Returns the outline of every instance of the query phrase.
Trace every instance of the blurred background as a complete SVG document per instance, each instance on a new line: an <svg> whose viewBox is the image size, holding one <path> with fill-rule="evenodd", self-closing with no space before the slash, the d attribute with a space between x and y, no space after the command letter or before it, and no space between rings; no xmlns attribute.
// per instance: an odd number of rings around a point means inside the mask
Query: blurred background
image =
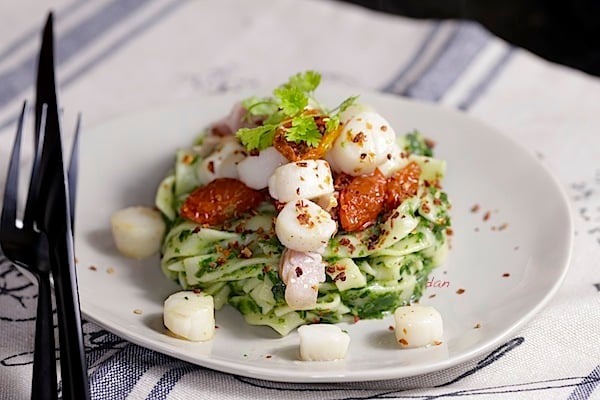
<svg viewBox="0 0 600 400"><path fill-rule="evenodd" d="M548 60L575 68L600 77L600 0L416 0L337 0L345 1L383 12L416 18L467 19L479 22L491 32L509 42L526 49Z"/></svg>

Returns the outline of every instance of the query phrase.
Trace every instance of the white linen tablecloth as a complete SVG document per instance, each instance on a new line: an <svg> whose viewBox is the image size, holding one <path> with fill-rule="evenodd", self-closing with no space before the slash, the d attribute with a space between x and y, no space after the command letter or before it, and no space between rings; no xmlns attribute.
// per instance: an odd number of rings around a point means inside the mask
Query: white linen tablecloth
<svg viewBox="0 0 600 400"><path fill-rule="evenodd" d="M373 382L334 384L283 384L238 377L192 365L134 345L88 322L84 326L93 399L346 399L449 398L600 399L600 153L600 79L550 63L499 39L474 22L415 20L373 12L345 3L322 0L221 0L93 0L24 0L0 2L0 188L3 184L18 113L24 98L33 101L35 68L41 28L48 10L54 9L60 101L65 110L65 134L71 133L77 111L84 112L84 129L118 115L203 94L278 84L295 72L312 69L322 72L325 80L425 100L464 111L518 140L545 163L561 182L569 196L575 224L575 240L570 268L561 289L546 308L498 349L453 368L410 378ZM36 298L36 288L5 259L0 257L0 399L21 399L29 397Z"/></svg>

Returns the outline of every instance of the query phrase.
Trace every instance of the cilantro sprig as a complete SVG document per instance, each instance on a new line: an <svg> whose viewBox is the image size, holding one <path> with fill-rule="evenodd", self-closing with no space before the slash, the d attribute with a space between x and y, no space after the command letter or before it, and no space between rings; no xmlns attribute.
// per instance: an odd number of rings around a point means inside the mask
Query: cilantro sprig
<svg viewBox="0 0 600 400"><path fill-rule="evenodd" d="M241 103L247 111L247 117L260 117L264 118L262 125L252 128L240 128L236 134L242 144L249 150L262 150L272 145L278 128L284 129L285 139L290 142L303 143L311 147L317 147L321 141L323 134L315 122L315 117L320 116L325 117L325 133L334 132L340 125L339 114L356 102L357 96L347 98L338 106L330 111L325 110L314 97L314 92L320 84L321 76L318 72L310 71L296 74L290 77L288 81L274 89L273 96L264 98L252 97L246 99ZM312 104L318 104L320 109L316 112L306 113L306 107Z"/></svg>

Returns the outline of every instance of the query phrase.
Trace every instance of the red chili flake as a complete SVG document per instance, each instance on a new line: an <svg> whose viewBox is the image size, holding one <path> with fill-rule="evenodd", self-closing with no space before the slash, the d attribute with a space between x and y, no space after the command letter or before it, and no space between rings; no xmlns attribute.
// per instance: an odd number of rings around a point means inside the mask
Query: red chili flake
<svg viewBox="0 0 600 400"><path fill-rule="evenodd" d="M360 132L352 138L352 142L354 143L358 143L362 144L365 138L365 134L362 132Z"/></svg>
<svg viewBox="0 0 600 400"><path fill-rule="evenodd" d="M508 273L503 273L502 277L505 277L506 278L510 276L510 274Z"/></svg>
<svg viewBox="0 0 600 400"><path fill-rule="evenodd" d="M269 354L264 357L268 359L269 359L273 357L273 356Z"/></svg>
<svg viewBox="0 0 600 400"><path fill-rule="evenodd" d="M388 330L393 331L395 330L395 327L391 325L388 327Z"/></svg>
<svg viewBox="0 0 600 400"><path fill-rule="evenodd" d="M215 329L219 329L219 326L217 325L215 325Z"/></svg>
<svg viewBox="0 0 600 400"><path fill-rule="evenodd" d="M430 299L436 297L436 294L431 294L429 297Z"/></svg>
<svg viewBox="0 0 600 400"><path fill-rule="evenodd" d="M354 315L353 319L355 324L356 323L360 320L360 318L358 315Z"/></svg>
<svg viewBox="0 0 600 400"><path fill-rule="evenodd" d="M428 213L431 211L431 210L428 204L427 203L423 203L421 207L423 211L423 212Z"/></svg>
<svg viewBox="0 0 600 400"><path fill-rule="evenodd" d="M461 288L457 290L456 293L459 294L459 295L464 293L465 291L465 290Z"/></svg>
<svg viewBox="0 0 600 400"><path fill-rule="evenodd" d="M330 274L332 274L336 272L336 270L334 266L327 266L326 268L326 272Z"/></svg>
<svg viewBox="0 0 600 400"><path fill-rule="evenodd" d="M437 206L441 205L441 200L437 198L434 198L433 203L435 205L439 205Z"/></svg>
<svg viewBox="0 0 600 400"><path fill-rule="evenodd" d="M212 161L210 161L207 166L207 168L209 171L209 172L214 174L215 170L214 166L214 162Z"/></svg>
<svg viewBox="0 0 600 400"><path fill-rule="evenodd" d="M192 293L199 294L203 291L199 288L195 288L192 290L194 292Z"/></svg>
<svg viewBox="0 0 600 400"><path fill-rule="evenodd" d="M196 234L196 233L200 232L201 228L202 227L198 226L194 228L192 232L192 233Z"/></svg>
<svg viewBox="0 0 600 400"><path fill-rule="evenodd" d="M449 236L452 236L453 234L453 230L451 228L447 228L446 230L446 234Z"/></svg>
<svg viewBox="0 0 600 400"><path fill-rule="evenodd" d="M408 346L408 342L403 338L402 337L399 341L399 343L403 345L404 346Z"/></svg>
<svg viewBox="0 0 600 400"><path fill-rule="evenodd" d="M346 281L346 277L345 272L340 272L340 273L336 275L333 279L333 282L335 282L339 280L343 282Z"/></svg>
<svg viewBox="0 0 600 400"><path fill-rule="evenodd" d="M491 214L490 211L488 211L484 214L483 219L485 221L489 220Z"/></svg>
<svg viewBox="0 0 600 400"><path fill-rule="evenodd" d="M263 273L267 273L271 271L272 270L272 266L265 266L262 270Z"/></svg>
<svg viewBox="0 0 600 400"><path fill-rule="evenodd" d="M299 277L303 274L303 271L301 267L296 267L295 270L296 276Z"/></svg>
<svg viewBox="0 0 600 400"><path fill-rule="evenodd" d="M380 125L380 130L384 132L387 131L388 127L386 125L382 125L381 127Z"/></svg>
<svg viewBox="0 0 600 400"><path fill-rule="evenodd" d="M97 267L92 265L92 266L89 267L89 269L93 271L97 271Z"/></svg>
<svg viewBox="0 0 600 400"><path fill-rule="evenodd" d="M360 155L360 159L363 160L367 157L367 154L365 153L361 153Z"/></svg>
<svg viewBox="0 0 600 400"><path fill-rule="evenodd" d="M474 327L474 329L479 329L481 326L480 322L479 324L478 322Z"/></svg>
<svg viewBox="0 0 600 400"><path fill-rule="evenodd" d="M307 167L308 165L308 163L306 162L298 162L295 164L299 167Z"/></svg>
<svg viewBox="0 0 600 400"><path fill-rule="evenodd" d="M476 204L471 207L470 211L474 213L478 211L479 211L480 207L478 204Z"/></svg>

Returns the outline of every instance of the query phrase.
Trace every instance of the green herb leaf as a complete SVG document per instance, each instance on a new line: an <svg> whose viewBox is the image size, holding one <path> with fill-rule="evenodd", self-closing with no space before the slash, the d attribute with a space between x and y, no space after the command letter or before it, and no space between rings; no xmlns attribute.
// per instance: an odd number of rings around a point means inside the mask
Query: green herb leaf
<svg viewBox="0 0 600 400"><path fill-rule="evenodd" d="M289 80L287 86L295 88L303 92L312 92L320 85L321 76L318 72L310 70L303 73L298 73L292 76Z"/></svg>
<svg viewBox="0 0 600 400"><path fill-rule="evenodd" d="M253 128L242 128L237 131L236 135L245 147L249 150L257 149L262 150L272 145L273 139L275 135L277 126L275 125L264 125Z"/></svg>
<svg viewBox="0 0 600 400"><path fill-rule="evenodd" d="M303 111L308 104L308 98L305 93L298 89L293 87L283 86L274 89L274 94L279 101L280 102L280 106L284 113L289 116L294 116Z"/></svg>
<svg viewBox="0 0 600 400"><path fill-rule="evenodd" d="M326 124L326 128L327 132L332 132L336 130L339 126L340 124L340 120L337 114L336 116L332 116L327 119Z"/></svg>
<svg viewBox="0 0 600 400"><path fill-rule="evenodd" d="M315 147L319 145L322 135L317 126L312 116L300 116L292 118L292 126L286 130L286 138L288 141L292 141L296 143L305 142L310 146Z"/></svg>
<svg viewBox="0 0 600 400"><path fill-rule="evenodd" d="M337 108L339 110L338 113L342 113L352 105L355 104L355 103L359 96L351 96L343 101Z"/></svg>

